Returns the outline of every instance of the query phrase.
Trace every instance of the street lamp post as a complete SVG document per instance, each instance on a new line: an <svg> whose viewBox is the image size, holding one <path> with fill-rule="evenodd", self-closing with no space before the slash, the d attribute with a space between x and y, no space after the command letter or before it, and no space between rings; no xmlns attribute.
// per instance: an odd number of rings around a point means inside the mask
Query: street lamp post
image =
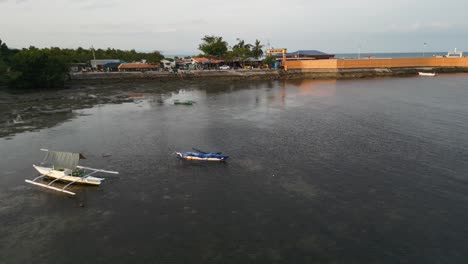
<svg viewBox="0 0 468 264"><path fill-rule="evenodd" d="M425 55L425 48L427 44L428 43L424 43L423 46L423 51L422 56L424 59Z"/></svg>

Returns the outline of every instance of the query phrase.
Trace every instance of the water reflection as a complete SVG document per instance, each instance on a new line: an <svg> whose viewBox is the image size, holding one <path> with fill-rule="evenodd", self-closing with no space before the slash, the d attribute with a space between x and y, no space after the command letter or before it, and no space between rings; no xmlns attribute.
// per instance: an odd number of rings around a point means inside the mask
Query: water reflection
<svg viewBox="0 0 468 264"><path fill-rule="evenodd" d="M283 88L295 88L295 95L304 96L330 97L336 95L337 80L317 80L299 79L294 80L288 80L283 82Z"/></svg>

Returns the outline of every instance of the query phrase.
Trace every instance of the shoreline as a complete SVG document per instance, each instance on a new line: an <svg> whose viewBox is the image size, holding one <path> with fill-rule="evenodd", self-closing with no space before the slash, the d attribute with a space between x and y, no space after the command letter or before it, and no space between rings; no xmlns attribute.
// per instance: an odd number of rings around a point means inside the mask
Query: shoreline
<svg viewBox="0 0 468 264"><path fill-rule="evenodd" d="M267 80L290 79L302 78L321 79L350 79L374 77L396 77L417 75L419 71L442 73L459 73L468 72L468 67L410 67L406 68L373 68L351 69L292 69L287 71L283 70L228 70L224 71L216 70L190 71L192 72L174 73L150 71L144 72L102 72L80 73L70 73L67 83L71 84L93 82L136 81L160 80L165 81L196 80L206 80L210 79L221 80Z"/></svg>

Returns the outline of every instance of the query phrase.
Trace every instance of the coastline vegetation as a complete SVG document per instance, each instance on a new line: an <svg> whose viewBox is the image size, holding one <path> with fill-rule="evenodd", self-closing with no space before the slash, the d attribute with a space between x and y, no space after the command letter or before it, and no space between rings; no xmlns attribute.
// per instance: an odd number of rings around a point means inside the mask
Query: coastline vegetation
<svg viewBox="0 0 468 264"><path fill-rule="evenodd" d="M258 39L256 39L254 44L250 44L239 38L237 38L237 43L231 47L229 45L222 37L213 35L205 35L201 40L203 41L199 46L199 50L203 52L202 56L214 57L228 61L238 60L242 65L247 59L252 58L259 59L263 54L263 47L264 47ZM272 64L275 60L275 58L271 56L267 56L263 62L266 64Z"/></svg>
<svg viewBox="0 0 468 264"><path fill-rule="evenodd" d="M33 46L21 49L11 49L4 43L0 39L0 86L6 86L14 88L38 89L47 88L59 88L64 86L70 66L75 63L87 63L94 58L101 59L118 59L124 62L130 62L146 60L149 63L159 63L164 57L161 53L157 51L146 53L133 50L105 49L85 49L81 47L74 49L62 49L57 47L43 48L37 48ZM246 60L253 58L258 59L263 56L263 46L257 38L252 45L237 37L237 43L230 47L223 37L212 35L206 35L201 39L202 41L198 48L202 52L201 56L212 58L222 59L226 61L237 61L244 65ZM262 63L271 64L275 61L274 57L266 57Z"/></svg>
<svg viewBox="0 0 468 264"><path fill-rule="evenodd" d="M131 62L145 60L150 63L159 63L164 57L160 52L156 51L148 53L140 52L134 50L104 49L98 49L96 50L79 48L75 49L62 49L57 47L45 48L40 49L32 46L28 48L19 49L11 49L4 43L0 39L0 86L6 86L14 88L38 89L45 88L59 88L64 86L70 65L74 63L87 63L95 57L101 59L118 59Z"/></svg>

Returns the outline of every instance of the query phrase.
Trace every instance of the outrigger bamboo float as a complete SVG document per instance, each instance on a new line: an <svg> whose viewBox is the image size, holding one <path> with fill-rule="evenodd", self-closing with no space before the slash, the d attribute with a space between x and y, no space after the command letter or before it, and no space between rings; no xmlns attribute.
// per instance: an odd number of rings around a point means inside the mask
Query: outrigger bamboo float
<svg viewBox="0 0 468 264"><path fill-rule="evenodd" d="M230 156L221 155L221 152L213 153L205 152L195 149L194 150L198 152L176 152L179 158L187 160L202 161L226 161L229 157Z"/></svg>
<svg viewBox="0 0 468 264"><path fill-rule="evenodd" d="M118 172L79 166L78 165L79 159L85 159L83 155L79 153L64 152L56 151L50 151L46 149L40 149L46 152L44 159L40 166L34 165L33 166L41 175L32 180L25 180L25 182L42 187L69 194L74 196L76 193L66 190L70 186L75 183L80 184L85 184L99 186L104 179L105 178L101 178L90 176L99 172L113 174L118 174ZM52 178L53 180L47 184L40 183L37 181L43 178ZM64 187L60 188L53 185L57 181L68 183Z"/></svg>

